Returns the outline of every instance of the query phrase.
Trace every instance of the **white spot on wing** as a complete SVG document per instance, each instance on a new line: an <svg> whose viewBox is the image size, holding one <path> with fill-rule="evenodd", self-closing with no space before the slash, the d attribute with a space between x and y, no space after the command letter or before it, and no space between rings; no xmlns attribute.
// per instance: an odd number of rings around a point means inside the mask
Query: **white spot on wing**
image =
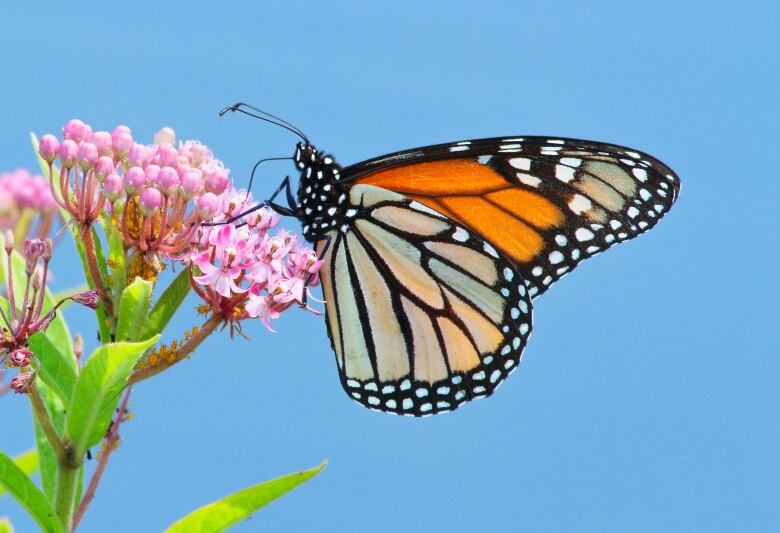
<svg viewBox="0 0 780 533"><path fill-rule="evenodd" d="M576 214L579 215L586 211L590 210L592 206L591 201L587 197L577 194L575 194L568 203L569 208Z"/></svg>
<svg viewBox="0 0 780 533"><path fill-rule="evenodd" d="M462 228L458 227L453 234L453 239L459 242L465 242L469 239L469 234Z"/></svg>
<svg viewBox="0 0 780 533"><path fill-rule="evenodd" d="M510 165L520 170L524 170L528 171L531 167L531 160L527 158L513 158L509 160Z"/></svg>
<svg viewBox="0 0 780 533"><path fill-rule="evenodd" d="M591 231L586 228L578 228L575 232L575 236L578 241L582 242L587 241L593 239L594 235Z"/></svg>
<svg viewBox="0 0 780 533"><path fill-rule="evenodd" d="M424 212L436 216L440 218L444 218L442 214L434 210L423 204L416 201L412 201L408 206L418 211Z"/></svg>
<svg viewBox="0 0 780 533"><path fill-rule="evenodd" d="M575 175L575 170L569 166L557 164L555 172L556 178L560 180L567 183L574 179Z"/></svg>
<svg viewBox="0 0 780 533"><path fill-rule="evenodd" d="M517 176L521 183L533 187L538 187L542 180L535 176L529 174L519 173L518 171Z"/></svg>
<svg viewBox="0 0 780 533"><path fill-rule="evenodd" d="M635 168L633 169L632 170L632 174L640 181L645 182L647 179L647 173L645 169L639 168Z"/></svg>

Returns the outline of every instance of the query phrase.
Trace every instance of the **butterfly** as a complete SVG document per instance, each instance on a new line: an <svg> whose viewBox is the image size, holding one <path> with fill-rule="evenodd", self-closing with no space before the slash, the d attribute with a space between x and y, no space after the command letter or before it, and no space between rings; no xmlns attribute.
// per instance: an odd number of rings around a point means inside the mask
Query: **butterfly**
<svg viewBox="0 0 780 533"><path fill-rule="evenodd" d="M304 238L313 243L324 262L319 274L325 301L327 328L343 388L352 399L371 409L404 415L425 416L454 410L467 401L490 396L518 366L532 329L532 301L584 260L650 229L668 212L680 192L680 180L669 167L646 153L612 144L556 137L524 136L468 140L401 151L342 168L331 155L319 151L300 130L279 118L252 107L301 137L293 158L300 174L297 195L293 195L289 176L266 204L301 221ZM241 111L272 122L238 104L222 111ZM282 206L272 201L284 188L289 206Z"/></svg>

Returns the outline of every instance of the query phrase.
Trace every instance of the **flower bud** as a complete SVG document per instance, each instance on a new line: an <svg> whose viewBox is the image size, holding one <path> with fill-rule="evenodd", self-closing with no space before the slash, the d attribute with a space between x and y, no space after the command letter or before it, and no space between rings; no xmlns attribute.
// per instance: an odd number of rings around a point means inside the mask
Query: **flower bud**
<svg viewBox="0 0 780 533"><path fill-rule="evenodd" d="M68 139L59 144L58 153L62 166L69 170L76 162L78 155L79 148L77 143L73 140Z"/></svg>
<svg viewBox="0 0 780 533"><path fill-rule="evenodd" d="M12 365L16 367L24 367L29 365L30 358L32 353L29 349L25 347L21 347L16 349L11 352L9 356L9 360Z"/></svg>
<svg viewBox="0 0 780 533"><path fill-rule="evenodd" d="M145 177L147 186L153 186L157 184L158 177L160 173L160 167L155 164L149 164L145 169Z"/></svg>
<svg viewBox="0 0 780 533"><path fill-rule="evenodd" d="M98 290L93 289L90 290L79 292L71 296L71 298L73 301L88 307L92 309L96 309L99 304L99 296Z"/></svg>
<svg viewBox="0 0 780 533"><path fill-rule="evenodd" d="M106 131L99 131L94 133L92 137L92 141L96 146L98 150L98 154L101 156L112 156L112 145L113 141L110 133Z"/></svg>
<svg viewBox="0 0 780 533"><path fill-rule="evenodd" d="M144 216L152 216L162 205L162 194L157 188L149 187L142 192L139 198L140 209Z"/></svg>
<svg viewBox="0 0 780 533"><path fill-rule="evenodd" d="M95 170L99 177L104 177L108 175L113 172L115 168L114 163L112 158L106 155L99 157L95 165Z"/></svg>
<svg viewBox="0 0 780 533"><path fill-rule="evenodd" d="M135 166L129 168L124 175L124 186L128 194L135 194L141 191L141 189L145 186L146 180L144 170L139 167Z"/></svg>
<svg viewBox="0 0 780 533"><path fill-rule="evenodd" d="M82 335L78 333L74 335L73 342L73 352L76 358L80 359L83 354L84 348L84 339Z"/></svg>
<svg viewBox="0 0 780 533"><path fill-rule="evenodd" d="M173 129L169 127L162 127L159 131L154 137L154 143L157 144L165 144L163 143L172 144L175 142L175 133Z"/></svg>
<svg viewBox="0 0 780 533"><path fill-rule="evenodd" d="M99 156L97 147L91 142L82 141L79 145L78 154L79 164L84 172L93 167Z"/></svg>
<svg viewBox="0 0 780 533"><path fill-rule="evenodd" d="M39 140L39 153L44 160L51 164L55 158L56 158L59 146L59 142L56 137L50 134L46 134Z"/></svg>
<svg viewBox="0 0 780 533"><path fill-rule="evenodd" d="M103 184L103 192L109 201L113 202L123 195L124 191L124 184L121 176L114 172L110 172L105 178Z"/></svg>
<svg viewBox="0 0 780 533"><path fill-rule="evenodd" d="M180 180L177 172L173 167L165 166L161 170L157 178L157 185L165 196L169 196L175 191L179 184Z"/></svg>
<svg viewBox="0 0 780 533"><path fill-rule="evenodd" d="M182 196L188 201L199 194L203 186L202 172L197 169L191 169L181 177L181 188Z"/></svg>
<svg viewBox="0 0 780 533"><path fill-rule="evenodd" d="M130 128L125 125L119 125L114 128L111 134L112 142L116 142L116 139L125 134L132 136L132 132L131 132Z"/></svg>
<svg viewBox="0 0 780 533"><path fill-rule="evenodd" d="M5 235L5 251L9 254L13 251L15 242L14 243L14 238L13 234L10 230L6 230Z"/></svg>
<svg viewBox="0 0 780 533"><path fill-rule="evenodd" d="M228 183L228 177L224 169L216 169L210 172L209 172L205 181L205 187L206 191L211 192L218 195L223 193L227 187Z"/></svg>
<svg viewBox="0 0 780 533"><path fill-rule="evenodd" d="M78 119L72 119L62 128L63 138L72 140L77 143L78 143L92 136L91 128L82 121Z"/></svg>
<svg viewBox="0 0 780 533"><path fill-rule="evenodd" d="M170 144L162 144L157 147L157 161L160 166L175 166L179 163L178 159L179 155L177 150Z"/></svg>
<svg viewBox="0 0 780 533"><path fill-rule="evenodd" d="M18 394L25 394L30 391L35 378L35 372L31 371L23 372L12 379L10 386L13 391Z"/></svg>
<svg viewBox="0 0 780 533"><path fill-rule="evenodd" d="M24 252L26 264L25 272L28 277L35 271L38 261L46 251L46 244L41 240L36 238L34 239L26 239L24 243Z"/></svg>
<svg viewBox="0 0 780 533"><path fill-rule="evenodd" d="M215 194L208 192L199 197L197 200L196 215L202 220L210 220L218 213L220 206L219 198Z"/></svg>
<svg viewBox="0 0 780 533"><path fill-rule="evenodd" d="M132 166L138 166L143 167L147 164L150 158L147 153L148 149L145 145L137 143L133 143L128 155L128 164Z"/></svg>
<svg viewBox="0 0 780 533"><path fill-rule="evenodd" d="M133 140L131 132L129 128L125 126L117 126L112 133L112 143L114 151L120 156L127 156L133 144Z"/></svg>
<svg viewBox="0 0 780 533"><path fill-rule="evenodd" d="M206 160L212 156L210 150L205 146L196 141L189 144L189 156L192 162L192 166L198 166Z"/></svg>

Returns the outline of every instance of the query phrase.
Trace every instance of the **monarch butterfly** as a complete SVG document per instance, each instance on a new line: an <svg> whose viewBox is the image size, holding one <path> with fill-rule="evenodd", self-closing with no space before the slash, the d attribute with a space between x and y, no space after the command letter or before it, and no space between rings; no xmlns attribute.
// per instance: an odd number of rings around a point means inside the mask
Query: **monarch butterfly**
<svg viewBox="0 0 780 533"><path fill-rule="evenodd" d="M317 150L300 130L279 118L245 104L237 104L221 111L240 111L288 129L301 137L293 158L300 173L297 197L292 194L289 175L266 204L301 221L304 237L315 244L324 263L320 272L325 302L327 327L342 385L351 398L371 409L406 415L423 416L454 410L466 401L489 396L516 369L531 331L532 301L583 260L649 229L668 211L678 195L681 184L672 169L641 151L604 143L554 137L502 137L441 144L393 153L343 168L332 157ZM284 188L289 206L282 206L272 201Z"/></svg>

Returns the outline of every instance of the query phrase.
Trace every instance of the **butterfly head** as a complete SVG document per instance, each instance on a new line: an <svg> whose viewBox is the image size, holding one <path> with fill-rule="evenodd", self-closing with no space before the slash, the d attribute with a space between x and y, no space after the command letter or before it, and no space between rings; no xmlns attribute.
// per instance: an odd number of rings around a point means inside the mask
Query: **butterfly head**
<svg viewBox="0 0 780 533"><path fill-rule="evenodd" d="M319 152L314 146L309 143L301 142L297 144L294 159L297 167L300 171L300 177L297 198L296 215L302 223L304 237L310 241L316 240L323 235L337 227L346 207L346 196L344 188L339 183L341 168L330 155Z"/></svg>

